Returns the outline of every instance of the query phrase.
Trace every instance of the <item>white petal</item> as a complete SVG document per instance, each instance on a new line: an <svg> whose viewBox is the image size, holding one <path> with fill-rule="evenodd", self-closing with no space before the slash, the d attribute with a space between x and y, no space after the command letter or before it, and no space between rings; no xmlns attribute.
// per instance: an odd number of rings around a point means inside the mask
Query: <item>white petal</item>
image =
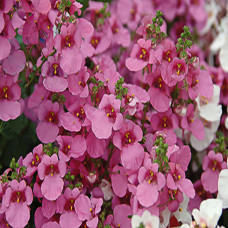
<svg viewBox="0 0 228 228"><path fill-rule="evenodd" d="M228 199L228 186L227 188L228 184L228 169L225 169L221 171L219 175L218 184L218 188L219 194L223 197L221 198Z"/></svg>
<svg viewBox="0 0 228 228"><path fill-rule="evenodd" d="M224 33L220 33L215 39L212 43L210 47L211 51L216 53L220 48L222 48L225 43L226 37L225 39L226 34Z"/></svg>

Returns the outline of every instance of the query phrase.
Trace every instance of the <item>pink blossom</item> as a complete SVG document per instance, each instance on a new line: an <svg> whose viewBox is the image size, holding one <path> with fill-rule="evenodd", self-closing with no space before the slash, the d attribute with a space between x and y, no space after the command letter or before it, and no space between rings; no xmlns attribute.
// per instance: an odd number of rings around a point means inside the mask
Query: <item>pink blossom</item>
<svg viewBox="0 0 228 228"><path fill-rule="evenodd" d="M86 196L82 194L75 200L75 202L74 206L79 219L82 221L87 220L86 225L90 228L95 228L97 227L98 219L97 214L100 212L103 202L102 198L92 198L91 200Z"/></svg>
<svg viewBox="0 0 228 228"><path fill-rule="evenodd" d="M173 190L177 190L178 189L182 192L186 194L189 198L194 198L195 194L195 191L193 185L191 181L185 178L185 174L183 170L177 164L169 162L170 171L167 175L167 187Z"/></svg>
<svg viewBox="0 0 228 228"><path fill-rule="evenodd" d="M7 121L11 119L16 119L21 113L21 105L19 101L21 94L21 90L18 84L14 82L12 77L10 76L0 76L0 119L4 121Z"/></svg>
<svg viewBox="0 0 228 228"><path fill-rule="evenodd" d="M170 98L171 89L164 81L161 76L161 69L160 67L156 67L155 72L147 75L147 80L150 86L150 88L148 91L148 93L150 97L150 102L153 107L158 111L160 112L164 112L168 110L170 106L171 96Z"/></svg>
<svg viewBox="0 0 228 228"><path fill-rule="evenodd" d="M38 117L40 121L38 125L36 130L38 138L44 143L53 142L56 138L59 132L59 118L60 114L59 109L59 105L57 102L53 103L49 100L47 100L41 105L39 110L38 113Z"/></svg>
<svg viewBox="0 0 228 228"><path fill-rule="evenodd" d="M57 200L58 210L57 212L61 214L59 224L60 222L61 227L69 227L76 228L81 226L82 220L79 219L77 214L75 210L75 201L78 197L80 194L79 190L78 188L74 188L72 191L70 188L66 188L66 189L63 195L60 196Z"/></svg>
<svg viewBox="0 0 228 228"><path fill-rule="evenodd" d="M47 200L55 200L59 197L62 192L64 183L62 177L65 175L66 171L66 165L64 161L58 161L57 155L55 154L50 157L46 155L44 155L41 162L38 166L38 172L39 178L43 181L41 185L41 189L42 193Z"/></svg>
<svg viewBox="0 0 228 228"><path fill-rule="evenodd" d="M28 222L30 218L30 210L29 206L32 202L33 200L33 196L32 191L30 187L26 185L25 181L23 180L19 182L15 179L11 181L10 187L7 188L7 189L4 196L3 201L6 207L6 219L10 225L16 228L21 228L25 226Z"/></svg>
<svg viewBox="0 0 228 228"><path fill-rule="evenodd" d="M82 136L78 135L74 136L76 137L68 136L61 136L61 135L56 138L56 139L60 146L59 149L59 158L65 162L69 161L71 157L72 158L77 158L83 155L86 150L86 141Z"/></svg>
<svg viewBox="0 0 228 228"><path fill-rule="evenodd" d="M198 140L203 140L205 136L205 133L204 126L200 119L195 118L195 112L193 104L189 104L187 108L186 116L183 117L181 121L181 124L182 128L187 130L191 132Z"/></svg>
<svg viewBox="0 0 228 228"><path fill-rule="evenodd" d="M187 64L186 64L184 59L180 59L175 57L170 63L168 66L168 71L167 69L169 76L170 74L170 77L178 82L183 80L187 74L188 73L188 69Z"/></svg>
<svg viewBox="0 0 228 228"><path fill-rule="evenodd" d="M151 47L151 41L149 40L139 39L132 49L130 56L130 58L126 59L126 65L129 70L133 71L137 71L141 70L149 64L152 64L156 62L156 60L155 56L157 56L157 59L161 59L159 57L159 52L154 51Z"/></svg>
<svg viewBox="0 0 228 228"><path fill-rule="evenodd" d="M68 83L66 78L66 75L61 68L60 65L58 58L53 56L50 56L46 62L43 65L41 69L41 73L43 77L45 77L43 81L43 84L46 89L52 92L62 92L68 87Z"/></svg>
<svg viewBox="0 0 228 228"><path fill-rule="evenodd" d="M89 74L86 67L84 67L76 74L69 75L68 79L67 77L69 91L74 95L78 95L82 98L84 98L88 97L89 93L89 89L87 84L87 80L88 80L90 75Z"/></svg>
<svg viewBox="0 0 228 228"><path fill-rule="evenodd" d="M204 171L201 177L201 179L203 186L205 190L211 192L209 193L214 193L218 191L218 182L219 174L221 170L226 168L226 162L223 161L223 157L221 153L214 154L216 153L212 150L208 153L208 156L205 156L203 162L203 169Z"/></svg>
<svg viewBox="0 0 228 228"><path fill-rule="evenodd" d="M122 164L126 169L130 169L135 170L139 169L142 163L144 156L144 150L142 146L139 142L142 138L143 135L140 127L132 122L127 120L126 119L122 127L119 132L116 132L113 138L113 144L122 151L121 152L121 160Z"/></svg>
<svg viewBox="0 0 228 228"><path fill-rule="evenodd" d="M139 201L139 203L145 207L149 207L155 204L157 200L159 195L159 191L163 188L166 182L164 175L162 173L158 172L158 164L156 163L152 163L151 158L150 160L149 155L144 162L144 165L139 169L138 176L139 185L137 187L137 191L136 195Z"/></svg>
<svg viewBox="0 0 228 228"><path fill-rule="evenodd" d="M91 121L92 125L92 130L98 139L106 139L110 137L112 133L112 129L116 131L117 130L118 130L122 127L123 121L123 117L121 113L119 113L120 109L120 100L117 100L113 94L107 95L105 93L98 107L98 109L96 109L92 107L86 111L87 116L90 121Z"/></svg>
<svg viewBox="0 0 228 228"><path fill-rule="evenodd" d="M116 206L115 207L113 211L114 215L114 219L113 224L116 226L114 227L127 228L131 228L131 220L128 216L133 214L132 212L132 208L129 206L125 204L121 204Z"/></svg>
<svg viewBox="0 0 228 228"><path fill-rule="evenodd" d="M63 113L61 113L60 118L60 122L63 127L67 130L69 131L76 132L80 131L83 126L89 125L85 112L86 107L85 106L86 100L82 99L78 99L71 104L67 108L69 112Z"/></svg>
<svg viewBox="0 0 228 228"><path fill-rule="evenodd" d="M41 161L43 154L43 148L42 144L40 144L34 148L33 151L28 154L27 155L23 160L23 165L26 166L27 170L26 175L27 176L31 177L37 169L37 167Z"/></svg>

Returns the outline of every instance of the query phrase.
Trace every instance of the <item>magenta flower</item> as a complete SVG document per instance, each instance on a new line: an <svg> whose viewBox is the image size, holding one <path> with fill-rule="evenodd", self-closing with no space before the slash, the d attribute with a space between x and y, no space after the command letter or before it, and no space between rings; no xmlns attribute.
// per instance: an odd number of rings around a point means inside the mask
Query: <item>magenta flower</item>
<svg viewBox="0 0 228 228"><path fill-rule="evenodd" d="M58 161L58 158L56 154L55 154L50 157L46 155L44 155L41 162L38 166L38 172L39 178L43 181L41 185L41 191L44 197L48 200L55 200L59 197L62 192L64 183L62 178L63 178L66 172L66 165L64 161Z"/></svg>
<svg viewBox="0 0 228 228"><path fill-rule="evenodd" d="M86 139L87 149L88 154L93 158L97 158L101 156L105 153L106 149L107 143L105 139L99 139L95 136L93 132L90 132L87 137Z"/></svg>
<svg viewBox="0 0 228 228"><path fill-rule="evenodd" d="M19 48L19 44L13 44L11 41L12 46L10 55L6 58L3 61L2 68L3 66L4 71L8 74L12 75L16 75L20 73L24 68L26 63L26 58L24 52L20 50L18 50ZM13 50L13 47L17 47L15 48ZM14 42L18 42L13 40Z"/></svg>
<svg viewBox="0 0 228 228"><path fill-rule="evenodd" d="M187 81L189 85L188 90L189 97L193 100L196 99L199 94L202 96L204 96L206 98L211 98L213 94L213 83L210 75L207 71L203 70L201 70L198 68L199 69L192 71L194 70L189 71L187 77Z"/></svg>
<svg viewBox="0 0 228 228"><path fill-rule="evenodd" d="M16 119L21 113L21 105L19 101L21 95L21 91L20 86L16 83L14 81L12 76L0 76L0 119L4 121L7 121L11 119Z"/></svg>
<svg viewBox="0 0 228 228"><path fill-rule="evenodd" d="M12 227L19 228L25 227L28 222L30 218L30 210L29 205L32 203L33 199L32 189L28 186L26 186L26 184L24 180L23 180L19 182L15 179L11 181L10 187L8 187L4 195L3 202L6 207L6 211L5 212L7 221Z"/></svg>
<svg viewBox="0 0 228 228"><path fill-rule="evenodd" d="M47 91L43 85L44 84L39 84L35 86L34 91L30 96L28 100L28 101L27 105L29 109L35 108L40 106L42 102L46 101L50 93L51 92Z"/></svg>
<svg viewBox="0 0 228 228"><path fill-rule="evenodd" d="M227 168L226 162L223 161L223 157L221 153L214 154L216 153L212 150L210 151L209 151L208 155L204 157L203 164L203 168L204 172L202 174L201 178L202 184L205 190L211 193L214 193L218 191L218 182L219 174L221 170Z"/></svg>

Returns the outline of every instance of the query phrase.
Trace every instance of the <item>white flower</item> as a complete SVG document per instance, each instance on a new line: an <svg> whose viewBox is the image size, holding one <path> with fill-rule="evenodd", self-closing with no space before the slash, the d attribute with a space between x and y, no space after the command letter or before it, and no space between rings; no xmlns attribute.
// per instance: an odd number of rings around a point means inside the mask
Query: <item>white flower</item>
<svg viewBox="0 0 228 228"><path fill-rule="evenodd" d="M159 218L156 216L152 216L149 211L145 210L142 216L143 217L141 217L137 215L133 215L131 222L132 228L137 228L141 225L139 224L143 224L145 228L159 228Z"/></svg>
<svg viewBox="0 0 228 228"><path fill-rule="evenodd" d="M209 1L205 6L205 10L207 11L208 16L207 21L205 26L200 32L202 35L208 32L213 24L214 24L216 27L218 23L217 18L217 16L219 12L221 9L221 7L213 0Z"/></svg>
<svg viewBox="0 0 228 228"><path fill-rule="evenodd" d="M192 220L191 215L188 211L187 208L188 208L189 198L184 194L183 193L184 199L181 204L180 202L179 208L175 213L174 211L174 215L178 221L181 221L179 222L190 224Z"/></svg>
<svg viewBox="0 0 228 228"><path fill-rule="evenodd" d="M160 214L160 220L161 218L159 228L166 228L168 226L170 219L171 212L170 211L168 208L167 206L165 210L163 210Z"/></svg>
<svg viewBox="0 0 228 228"><path fill-rule="evenodd" d="M222 113L222 106L217 103L219 103L220 95L220 87L217 85L213 85L214 90L213 92L213 96L209 99L204 98L206 97L199 96L196 98L197 106L199 113L200 116L206 120L211 122L215 121L219 121L221 117Z"/></svg>
<svg viewBox="0 0 228 228"><path fill-rule="evenodd" d="M227 188L228 184L228 169L225 169L221 171L219 175L218 184L218 194L217 198L221 200L222 200L223 206L223 208L228 208L228 186ZM228 165L228 159L227 161L227 167Z"/></svg>
<svg viewBox="0 0 228 228"><path fill-rule="evenodd" d="M224 71L228 72L228 63L227 65L228 59L228 15L225 16L227 17L222 18L221 23L219 29L219 33L217 37L215 38L210 47L211 51L215 53L218 51L219 51L219 58L221 66Z"/></svg>
<svg viewBox="0 0 228 228"><path fill-rule="evenodd" d="M225 120L225 126L228 131L228 115ZM228 113L228 105L227 107L227 115Z"/></svg>
<svg viewBox="0 0 228 228"><path fill-rule="evenodd" d="M205 136L203 140L199 140L196 138L191 134L190 138L190 142L193 148L198 151L202 151L207 148L214 139L215 137L215 133L216 133L220 123L220 119L219 121L211 122L209 122L205 120L201 121L203 122L205 131Z"/></svg>
<svg viewBox="0 0 228 228"><path fill-rule="evenodd" d="M200 210L196 209L193 210L192 214L194 218L196 223L202 227L215 228L222 213L222 201L218 199L210 199L203 201L200 205Z"/></svg>
<svg viewBox="0 0 228 228"><path fill-rule="evenodd" d="M113 196L114 195L110 184L107 180L103 179L102 178L102 182L99 186L101 189L104 195L104 200L106 200L106 201L110 200Z"/></svg>

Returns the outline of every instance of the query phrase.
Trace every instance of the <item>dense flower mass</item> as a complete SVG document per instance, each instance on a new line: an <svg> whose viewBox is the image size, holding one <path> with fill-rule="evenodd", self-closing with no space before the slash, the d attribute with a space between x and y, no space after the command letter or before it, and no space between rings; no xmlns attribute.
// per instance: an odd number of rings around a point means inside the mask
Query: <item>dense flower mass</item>
<svg viewBox="0 0 228 228"><path fill-rule="evenodd" d="M10 167L0 176L0 227L10 227L21 228L34 223L37 228L53 227L126 228L177 227L214 228L223 223L219 220L223 209L228 208L228 175L227 171L228 119L226 109L228 102L228 45L227 41L228 27L228 2L219 0L208 1L204 0L118 0L107 3L89 0L1 0L0 5L0 134L4 134L5 126L22 115L34 122L34 131L41 143L25 156L11 159Z"/></svg>

